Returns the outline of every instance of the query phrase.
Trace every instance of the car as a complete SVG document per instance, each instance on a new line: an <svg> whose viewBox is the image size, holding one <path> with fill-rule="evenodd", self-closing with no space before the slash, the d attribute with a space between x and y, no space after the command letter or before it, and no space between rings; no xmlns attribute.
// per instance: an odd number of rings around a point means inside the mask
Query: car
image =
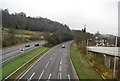
<svg viewBox="0 0 120 81"><path fill-rule="evenodd" d="M62 48L65 48L65 45L62 45Z"/></svg>
<svg viewBox="0 0 120 81"><path fill-rule="evenodd" d="M36 43L35 46L39 46L39 43Z"/></svg>
<svg viewBox="0 0 120 81"><path fill-rule="evenodd" d="M26 44L25 47L30 47L30 44Z"/></svg>
<svg viewBox="0 0 120 81"><path fill-rule="evenodd" d="M20 48L20 52L24 52L24 48Z"/></svg>

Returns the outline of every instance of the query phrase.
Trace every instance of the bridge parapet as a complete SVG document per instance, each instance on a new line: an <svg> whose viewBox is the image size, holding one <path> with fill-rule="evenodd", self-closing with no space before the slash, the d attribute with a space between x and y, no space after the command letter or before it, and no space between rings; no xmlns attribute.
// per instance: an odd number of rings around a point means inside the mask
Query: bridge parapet
<svg viewBox="0 0 120 81"><path fill-rule="evenodd" d="M90 46L86 48L90 51L91 51L103 54L107 54L108 55L120 57L120 47L94 47Z"/></svg>

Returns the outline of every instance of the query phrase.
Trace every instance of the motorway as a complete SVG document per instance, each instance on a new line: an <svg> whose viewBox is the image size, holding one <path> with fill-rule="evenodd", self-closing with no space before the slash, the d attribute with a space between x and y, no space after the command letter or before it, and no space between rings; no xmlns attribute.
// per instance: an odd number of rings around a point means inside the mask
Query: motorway
<svg viewBox="0 0 120 81"><path fill-rule="evenodd" d="M39 41L41 42L28 43L30 44L30 47L25 47L26 44L19 45L15 47L13 47L6 49L2 50L2 54L0 54L0 57L2 57L2 63L1 61L0 65L2 65L11 60L17 57L18 56L23 54L29 51L39 47L39 46L37 47L35 47L35 43L39 43L40 46L42 45L46 42L43 41ZM20 51L21 48L25 50L24 51Z"/></svg>
<svg viewBox="0 0 120 81"><path fill-rule="evenodd" d="M71 81L69 80L74 79L74 81L78 81L78 79L72 64L70 59L69 48L69 47L72 42L71 41L69 42L64 43L58 45L54 47L49 51L46 53L33 64L33 66L32 66L27 70L23 73L21 75L18 79L20 80L18 81L23 81L23 79L26 80L30 81L36 79L38 79L35 81L51 80L49 81L54 80L54 81L64 79L66 79L64 80ZM62 48L62 45L64 44L65 46L65 48Z"/></svg>

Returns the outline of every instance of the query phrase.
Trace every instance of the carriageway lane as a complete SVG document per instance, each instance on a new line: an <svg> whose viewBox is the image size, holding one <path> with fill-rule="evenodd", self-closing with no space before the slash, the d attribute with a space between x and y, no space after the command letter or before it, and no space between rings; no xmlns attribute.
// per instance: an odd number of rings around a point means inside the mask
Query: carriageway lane
<svg viewBox="0 0 120 81"><path fill-rule="evenodd" d="M69 41L71 42L67 42L60 44L56 46L51 50L44 55L33 68L23 74L22 75L19 79L26 79L30 80L35 79L48 79L46 80L53 79L69 79L67 80L73 79L77 79L77 76L75 72L73 67L72 66L70 59L69 49L68 49L70 45L73 42ZM62 49L62 45L64 44L67 47L63 48Z"/></svg>
<svg viewBox="0 0 120 81"><path fill-rule="evenodd" d="M2 65L11 60L17 57L18 56L23 54L29 51L39 47L41 46L46 42L42 41L39 41L41 42L35 42L38 43L39 43L40 46L36 47L35 48L35 43L32 43L31 42L30 47L23 47L26 45L22 45L15 47L17 48L12 49L11 47L11 49L9 48L6 53L5 50L0 56L2 59L2 63L1 61L0 65ZM24 48L24 52L22 52L21 53L20 48ZM11 51L10 52L10 50L11 50Z"/></svg>

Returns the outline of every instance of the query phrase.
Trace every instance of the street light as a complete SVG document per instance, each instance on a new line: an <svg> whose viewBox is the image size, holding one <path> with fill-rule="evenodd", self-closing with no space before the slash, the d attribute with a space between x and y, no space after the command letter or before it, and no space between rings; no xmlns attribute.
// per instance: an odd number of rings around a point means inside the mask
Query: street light
<svg viewBox="0 0 120 81"><path fill-rule="evenodd" d="M87 39L87 48L89 45L89 40L93 40L91 39ZM88 48L87 50L87 55L88 53Z"/></svg>
<svg viewBox="0 0 120 81"><path fill-rule="evenodd" d="M115 53L114 65L113 76L114 77L115 77L116 67L116 55ZM117 34L116 36L115 47L117 47Z"/></svg>

